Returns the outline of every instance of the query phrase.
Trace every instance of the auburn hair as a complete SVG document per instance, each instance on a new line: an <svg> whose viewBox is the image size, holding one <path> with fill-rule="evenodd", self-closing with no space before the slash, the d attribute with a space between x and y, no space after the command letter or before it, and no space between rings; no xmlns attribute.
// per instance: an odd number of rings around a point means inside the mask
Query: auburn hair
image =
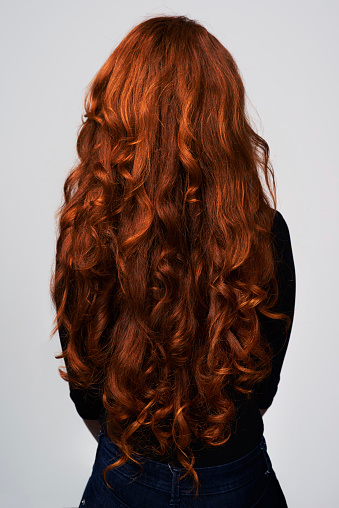
<svg viewBox="0 0 339 508"><path fill-rule="evenodd" d="M160 445L153 452L160 455L172 450L195 483L197 497L200 484L190 443L199 438L208 446L218 446L229 439L236 408L236 394L250 398L256 385L270 373L272 350L260 330L259 313L275 319L286 319L286 315L273 312L278 292L276 254L273 243L272 227L276 208L276 189L267 142L251 128L245 104L245 90L237 65L228 50L201 24L184 16L164 16L145 19L131 30L111 54L90 83L84 101L85 112L77 137L78 161L69 172L64 185L64 200L57 212L58 228L55 265L51 281L51 295L56 311L52 336L62 324L68 332L67 349L55 358L64 358L67 368L59 368L61 377L76 388L97 387L106 412L108 436L121 448L122 457L105 469L105 480L110 469L131 460L141 465L134 450L140 430L150 428Z"/></svg>

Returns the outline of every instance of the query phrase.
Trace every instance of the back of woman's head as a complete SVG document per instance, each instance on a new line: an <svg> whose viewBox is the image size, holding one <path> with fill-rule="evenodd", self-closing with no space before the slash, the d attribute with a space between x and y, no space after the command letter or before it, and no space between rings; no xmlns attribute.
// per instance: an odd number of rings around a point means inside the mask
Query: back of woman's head
<svg viewBox="0 0 339 508"><path fill-rule="evenodd" d="M246 115L244 86L233 58L223 45L200 24L183 16L161 16L146 20L134 28L111 54L91 83L85 101L85 113L77 144L79 161L67 178L64 189L65 201L60 209L56 267L51 289L57 311L55 331L62 323L68 331L68 348L62 356L67 363L67 372L61 372L62 377L78 387L98 386L107 413L107 432L123 451L123 459L131 458L133 447L147 427L158 438L161 453L172 449L181 463L197 480L190 444L194 438L211 445L221 444L229 438L238 398L250 396L254 388L270 371L269 347L260 333L258 313L281 320L282 315L270 312L277 296L276 265L271 232L276 205L274 181L267 144L251 127ZM267 194L261 181L266 182Z"/></svg>

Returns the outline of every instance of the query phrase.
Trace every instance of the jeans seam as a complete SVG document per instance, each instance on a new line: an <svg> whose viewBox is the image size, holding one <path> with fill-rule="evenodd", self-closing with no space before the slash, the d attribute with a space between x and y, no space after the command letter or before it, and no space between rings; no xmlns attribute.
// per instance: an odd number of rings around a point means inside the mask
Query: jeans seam
<svg viewBox="0 0 339 508"><path fill-rule="evenodd" d="M170 470L172 474L172 478L171 497L169 506L172 508L177 508L179 505L179 499L180 501L179 495L180 491L179 490L179 472L173 470L170 464L168 464Z"/></svg>
<svg viewBox="0 0 339 508"><path fill-rule="evenodd" d="M265 472L266 477L267 476L270 474L271 470L271 465L269 457L267 451L267 446L265 441L263 441L260 443L260 447L264 456L265 461L267 469Z"/></svg>

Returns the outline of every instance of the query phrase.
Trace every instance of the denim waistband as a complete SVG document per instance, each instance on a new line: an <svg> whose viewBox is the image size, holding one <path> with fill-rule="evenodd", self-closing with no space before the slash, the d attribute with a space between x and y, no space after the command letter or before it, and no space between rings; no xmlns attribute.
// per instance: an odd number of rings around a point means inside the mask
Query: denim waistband
<svg viewBox="0 0 339 508"><path fill-rule="evenodd" d="M225 464L214 466L194 468L199 477L201 494L208 494L225 492L233 489L247 482L252 477L265 471L266 475L271 469L271 463L267 451L266 442L263 435L260 442L251 452L236 460ZM145 457L135 456L141 464L143 469L135 463L131 461L112 469L118 471L122 475L130 479L151 487L160 489L164 491L171 492L173 481L179 479L181 495L190 492L194 486L193 478L189 475L182 479L179 478L186 472L185 468L174 467L169 464L161 463ZM98 448L100 459L100 467L106 467L114 462L122 456L119 447L109 439L102 430L99 435L99 443Z"/></svg>

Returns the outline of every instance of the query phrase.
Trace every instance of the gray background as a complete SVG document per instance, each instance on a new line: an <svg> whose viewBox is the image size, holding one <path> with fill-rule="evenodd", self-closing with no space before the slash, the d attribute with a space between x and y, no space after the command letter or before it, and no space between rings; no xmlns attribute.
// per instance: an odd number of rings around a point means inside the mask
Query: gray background
<svg viewBox="0 0 339 508"><path fill-rule="evenodd" d="M147 15L166 14L185 14L203 23L233 54L242 73L257 128L270 144L278 191L278 207L289 225L297 273L297 299L295 321L278 392L273 404L264 417L265 435L273 465L291 508L337 507L338 445L337 369L338 341L337 337L338 239L338 37L337 33L338 3L334 1L208 1L130 2L61 0L53 2L32 0L3 2L1 22L1 219L2 223L1 300L1 450L0 507L59 508L78 506L94 460L96 443L78 415L68 395L68 386L58 375L59 360L53 358L60 350L58 336L49 339L54 314L49 297L49 282L55 247L55 211L60 204L64 180L75 159L76 132L81 120L83 95L86 86L120 40Z"/></svg>

